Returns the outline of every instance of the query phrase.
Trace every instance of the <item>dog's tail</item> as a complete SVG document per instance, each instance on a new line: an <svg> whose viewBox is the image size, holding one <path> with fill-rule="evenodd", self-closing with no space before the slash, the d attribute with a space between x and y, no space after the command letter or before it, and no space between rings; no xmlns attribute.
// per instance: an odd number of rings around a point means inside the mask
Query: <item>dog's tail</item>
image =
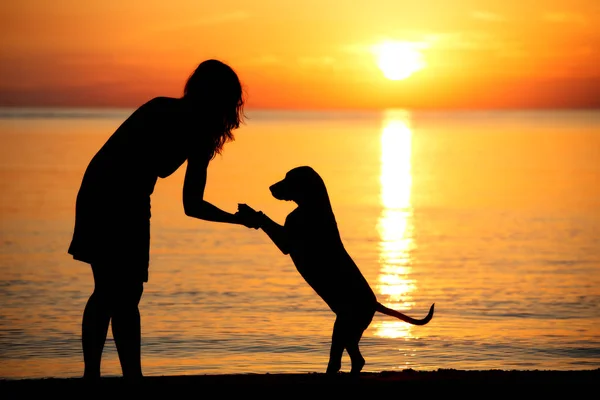
<svg viewBox="0 0 600 400"><path fill-rule="evenodd" d="M390 316L393 316L401 320L413 325L424 325L428 323L432 319L434 312L434 307L435 303L433 303L426 317L422 319L416 319L408 316L398 311L389 308L377 302L376 311Z"/></svg>

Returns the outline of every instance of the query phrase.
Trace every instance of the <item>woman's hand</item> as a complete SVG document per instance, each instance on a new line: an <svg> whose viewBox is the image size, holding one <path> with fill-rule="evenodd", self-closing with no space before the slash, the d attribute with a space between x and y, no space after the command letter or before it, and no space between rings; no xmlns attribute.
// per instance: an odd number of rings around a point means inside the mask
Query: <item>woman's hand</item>
<svg viewBox="0 0 600 400"><path fill-rule="evenodd" d="M238 210L235 215L239 219L240 223L249 228L260 229L262 213L256 211L248 205L240 203L238 206Z"/></svg>

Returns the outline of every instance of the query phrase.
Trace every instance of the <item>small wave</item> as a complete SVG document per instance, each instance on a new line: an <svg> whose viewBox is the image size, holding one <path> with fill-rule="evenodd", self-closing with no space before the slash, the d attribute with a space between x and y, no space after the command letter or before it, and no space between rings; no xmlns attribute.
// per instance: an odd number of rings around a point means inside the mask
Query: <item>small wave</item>
<svg viewBox="0 0 600 400"><path fill-rule="evenodd" d="M130 114L131 110L123 109L85 109L63 108L0 108L0 119L21 119L32 120L55 119L122 119Z"/></svg>

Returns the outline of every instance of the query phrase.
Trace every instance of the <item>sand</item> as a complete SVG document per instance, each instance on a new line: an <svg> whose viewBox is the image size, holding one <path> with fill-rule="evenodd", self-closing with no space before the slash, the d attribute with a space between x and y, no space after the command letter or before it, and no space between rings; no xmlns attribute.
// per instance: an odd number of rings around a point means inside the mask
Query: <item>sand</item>
<svg viewBox="0 0 600 400"><path fill-rule="evenodd" d="M216 375L149 376L136 383L129 383L118 377L106 377L94 384L87 383L80 378L59 378L0 380L0 391L4 398L23 398L30 395L87 397L96 395L127 392L137 395L176 395L185 393L198 394L218 393L220 397L226 393L263 394L272 390L283 390L291 397L300 390L313 390L318 394L324 388L335 389L335 393L346 390L350 395L360 389L368 389L368 394L381 389L385 391L394 390L404 391L413 389L424 390L449 390L464 393L471 389L475 393L484 388L497 390L532 389L538 394L542 391L553 394L567 390L570 398L575 392L587 393L595 386L596 391L600 384L600 369L571 371L521 370L508 371L498 370L473 371L440 369L435 371L419 371L411 370L371 373L361 373L359 377L353 377L346 373L341 373L333 378L321 373L251 374ZM486 392L489 396L495 392Z"/></svg>

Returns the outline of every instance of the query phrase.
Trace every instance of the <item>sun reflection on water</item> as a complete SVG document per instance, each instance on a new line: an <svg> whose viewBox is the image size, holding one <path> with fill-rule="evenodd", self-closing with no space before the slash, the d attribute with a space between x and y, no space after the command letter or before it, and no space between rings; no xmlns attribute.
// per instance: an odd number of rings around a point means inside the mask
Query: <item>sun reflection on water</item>
<svg viewBox="0 0 600 400"><path fill-rule="evenodd" d="M410 126L410 113L401 111L396 111L385 114L381 137L381 168L380 181L382 210L378 221L380 264L380 273L377 283L377 292L381 302L387 306L401 311L409 308L413 305L411 293L415 290L414 281L410 278L411 270L410 253L414 246L412 236L413 227L412 222L411 189L412 185L411 156L412 132ZM375 335L388 338L411 337L412 326L401 321L390 319L381 319L375 323Z"/></svg>

